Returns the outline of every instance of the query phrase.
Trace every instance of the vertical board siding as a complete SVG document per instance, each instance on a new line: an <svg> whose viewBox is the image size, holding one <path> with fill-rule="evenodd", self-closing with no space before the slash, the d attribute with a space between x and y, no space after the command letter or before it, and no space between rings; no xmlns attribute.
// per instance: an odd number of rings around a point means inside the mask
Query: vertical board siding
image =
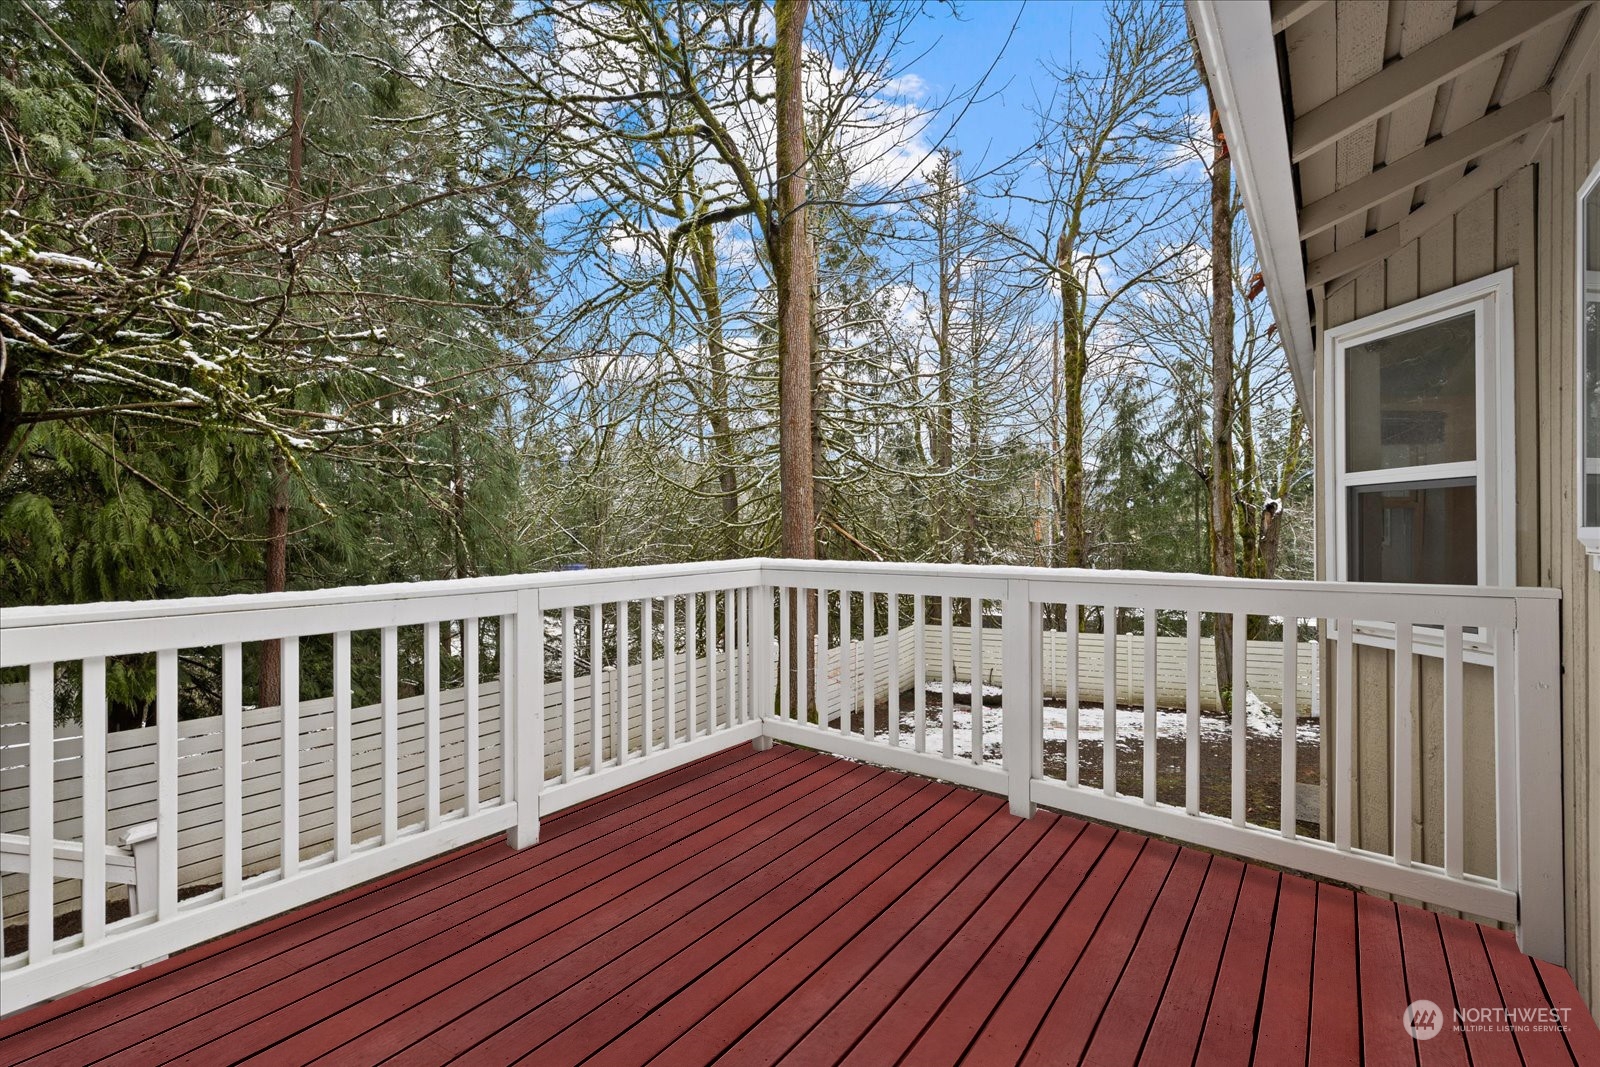
<svg viewBox="0 0 1600 1067"><path fill-rule="evenodd" d="M1532 428L1518 427L1519 445L1525 433L1534 439L1537 452L1518 454L1518 485L1537 483L1538 557L1531 562L1536 583L1563 589L1561 649L1562 673L1564 820L1568 890L1568 964L1582 994L1595 1004L1600 948L1600 886L1594 866L1600 861L1600 813L1596 809L1594 740L1600 730L1600 652L1595 646L1600 629L1600 577L1577 541L1577 368L1579 308L1574 306L1577 286L1577 190L1600 159L1600 139L1593 128L1600 119L1600 56L1592 51L1569 99L1555 102L1562 118L1535 159L1541 186L1538 195L1504 201L1535 221L1536 248L1550 257L1542 263L1536 299L1542 304L1536 332L1518 327L1518 348L1533 346L1532 383L1519 373L1518 420L1524 418L1523 386L1538 407L1531 412Z"/></svg>
<svg viewBox="0 0 1600 1067"><path fill-rule="evenodd" d="M1596 812L1594 738L1600 726L1600 580L1576 539L1577 373L1576 192L1600 157L1600 52L1590 51L1568 97L1552 101L1558 116L1530 165L1372 267L1329 288L1318 300L1320 331L1507 268L1513 269L1513 359L1516 520L1516 581L1562 590L1562 734L1569 968L1585 997L1594 1002L1596 961L1600 959L1600 885L1593 868L1600 854L1600 812ZM1384 771L1393 727L1393 654L1363 649L1357 657L1356 845L1382 850L1395 832ZM1444 741L1444 666L1435 658L1415 657L1407 682L1415 724L1411 760L1415 773L1411 791L1412 851L1419 862L1442 863L1445 795L1440 762ZM1480 798L1493 795L1493 685L1487 671L1468 664L1462 684L1466 842L1464 865L1468 871L1494 870L1492 821L1486 819ZM1318 352L1318 388L1326 388L1326 370ZM1330 559L1318 560L1318 575L1330 574ZM1325 488L1318 490L1319 521Z"/></svg>

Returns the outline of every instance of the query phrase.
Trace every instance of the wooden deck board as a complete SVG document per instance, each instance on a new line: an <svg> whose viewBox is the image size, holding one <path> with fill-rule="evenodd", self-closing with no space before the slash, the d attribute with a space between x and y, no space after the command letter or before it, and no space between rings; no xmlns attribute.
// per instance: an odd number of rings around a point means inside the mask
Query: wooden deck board
<svg viewBox="0 0 1600 1067"><path fill-rule="evenodd" d="M1130 1067L1137 1062L1158 1011L1171 973L1211 877L1211 856L1191 850L1181 851L1128 964L1124 970L1097 1025L1087 1052L1091 1062L1111 1067Z"/></svg>
<svg viewBox="0 0 1600 1067"><path fill-rule="evenodd" d="M1600 1063L1600 1033L1564 970L1522 956L1510 934L1053 813L1018 822L999 798L783 746L723 753L547 819L540 844L519 854L497 840L469 847L0 1022L0 1064L219 1062L444 1063L742 1064L1299 1063ZM1501 1010L1562 1009L1568 1030L1454 1030L1448 1016L1455 1005ZM1438 1039L1414 1043L1401 1028L1401 1011L1417 998L1439 1002L1447 1021Z"/></svg>
<svg viewBox="0 0 1600 1067"><path fill-rule="evenodd" d="M1190 923L1191 933L1186 935L1161 998L1161 1002L1150 1031L1155 1039L1146 1041L1140 1063L1159 1063L1168 1058L1178 1062L1190 1062L1197 1050L1217 978L1218 970L1246 865L1221 856L1213 861Z"/></svg>
<svg viewBox="0 0 1600 1067"><path fill-rule="evenodd" d="M403 1049L407 1042L447 1025L449 1033L437 1033L428 1048L466 1054L476 1035L492 1031L563 994L582 1004L648 978L663 956L693 942L718 917L738 912L747 899L794 890L809 870L823 869L816 861L850 842L851 848L866 849L889 835L886 826L879 835L860 832L867 819L857 816L862 804L912 816L937 795L904 778L874 775L836 801L859 809L853 812L823 806L790 827L798 841L774 834L773 846L779 857L742 880L729 880L727 870L708 870L682 899L667 898L543 969L536 969L524 952L513 955L434 995L404 1017L363 1038L349 1056L376 1057ZM485 999L477 984L490 984L496 992ZM607 976L597 976L607 965L613 965Z"/></svg>
<svg viewBox="0 0 1600 1067"><path fill-rule="evenodd" d="M361 973L337 1000L350 1006L274 1049L273 1056L284 1055L292 1062L307 1062L406 1015L427 1023L429 1015L417 1006L463 986L483 990L493 981L541 970L574 955L582 955L596 937L667 899L680 900L679 894L714 872L737 880L752 863L786 843L784 819L800 819L804 809L788 802L809 786L825 805L846 797L878 775L859 765L836 775L830 769L804 776L757 803L733 797L727 803L745 808L734 819L735 833L720 839L717 824L701 829L642 859L621 851L603 861L613 871L594 883L578 879L560 888L561 899L548 902L543 890L513 897L485 914L471 917L455 936L437 941L390 974ZM364 1056L368 1044L364 1040L341 1056Z"/></svg>
<svg viewBox="0 0 1600 1067"><path fill-rule="evenodd" d="M1254 1047L1254 1037L1265 978L1268 952L1272 937L1275 907L1281 876L1264 868L1249 865L1246 870L1217 975L1217 992L1211 999L1196 1064L1224 1066L1250 1062Z"/></svg>
<svg viewBox="0 0 1600 1067"><path fill-rule="evenodd" d="M885 1013L905 1002L916 1002L929 992L926 981L942 975L958 978L965 973L957 968L982 955L1083 830L1082 824L1045 813L1031 821L1039 827L1040 839L947 940L942 926L918 926L900 945L863 979L783 1057L784 1063L796 1065L824 1065L837 1063ZM966 902L952 903L953 910Z"/></svg>
<svg viewBox="0 0 1600 1067"><path fill-rule="evenodd" d="M1408 987L1412 1001L1424 999L1438 1003L1444 1012L1451 999L1428 995L1435 990L1452 991L1451 975L1446 963L1436 914L1407 906L1398 910L1398 914ZM1438 1022L1440 1031L1434 1038L1416 1043L1420 1067L1468 1067L1469 1062L1464 1035L1454 1031L1441 1016Z"/></svg>
<svg viewBox="0 0 1600 1067"><path fill-rule="evenodd" d="M1144 851L1138 863L1113 902L1080 959L1035 1027L1025 1027L1007 1042L998 1013L978 1040L987 1055L994 1054L997 1062L1012 1062L1011 1049L1015 1048L1023 1062L1038 1065L1080 1060L1117 982L1151 918L1152 910L1172 877L1173 867L1182 851L1167 842L1153 841Z"/></svg>
<svg viewBox="0 0 1600 1067"><path fill-rule="evenodd" d="M1003 1005L1013 988L1017 989L1010 1013L1022 1018L1052 999L1141 852L1146 841L1134 835L1118 832L1088 872L1070 872L1074 887L1064 877L1054 891L1034 895L1039 907L1020 915L997 950L986 955L937 1016L908 1055L910 1062L930 1066L959 1062L998 1006ZM1040 986L1026 979L1040 978Z"/></svg>
<svg viewBox="0 0 1600 1067"><path fill-rule="evenodd" d="M1265 1067L1303 1065L1307 1062L1317 910L1317 885L1304 879L1285 876L1280 889L1277 916L1274 922L1253 1061Z"/></svg>
<svg viewBox="0 0 1600 1067"><path fill-rule="evenodd" d="M214 1064L228 1047L272 1048L343 1005L340 1022L352 1014L372 1019L388 1001L372 997L400 977L410 982L434 964L478 952L486 940L495 948L523 943L575 924L615 894L649 883L721 841L725 851L762 818L849 773L849 766L812 756L765 776L684 819L675 820L649 835L626 835L623 843L580 865L587 852L579 852L556 873L543 865L520 864L511 858L498 866L511 875L442 902L401 929L384 922L344 930L324 948L330 954L242 997L232 997L198 1018L180 1006L172 1012L173 1024L126 1054L140 1062L183 1062L182 1055L199 1064ZM296 1046L311 1039L297 1035Z"/></svg>
<svg viewBox="0 0 1600 1067"><path fill-rule="evenodd" d="M1052 820L1043 818L1018 823L1009 834L958 879L943 889L933 880L921 880L896 908L886 909L801 982L793 992L774 1003L756 1003L763 1015L722 1056L729 1064L770 1064L788 1058L793 1046L839 1008L854 1009L857 1018L883 1006L882 987L868 984L866 978L892 956L902 957L901 974L942 947L1019 864L1033 854ZM750 985L747 994L759 996L760 986ZM770 966L763 979L775 970Z"/></svg>
<svg viewBox="0 0 1600 1067"><path fill-rule="evenodd" d="M1505 1007L1477 925L1457 918L1440 915L1439 923L1448 969L1459 1003L1499 1009ZM1501 1063L1518 1064L1522 1058L1513 1035L1509 1031L1486 1028L1467 1032L1466 1041L1473 1064Z"/></svg>
<svg viewBox="0 0 1600 1067"><path fill-rule="evenodd" d="M1357 922L1360 914L1356 895L1339 887L1319 885L1317 891L1317 918L1312 961L1312 1003L1306 1062L1313 1065L1333 1065L1360 1062L1363 1049L1362 1013L1366 1004L1368 989L1358 981L1358 966L1367 960L1365 945L1358 946ZM1378 1022L1374 1031L1390 1034L1395 1040L1404 1040L1404 1032L1392 1031ZM1372 972L1369 983L1381 988L1383 973ZM1405 1005L1402 982L1395 1012L1403 1011ZM1365 898L1382 907L1386 902Z"/></svg>
<svg viewBox="0 0 1600 1067"><path fill-rule="evenodd" d="M971 807L971 796L936 784L916 791L906 807L888 808L861 833L830 854L831 864L808 864L779 888L729 914L712 912L696 917L618 961L601 960L596 974L580 984L558 990L539 1017L522 1017L471 1052L473 1056L493 1056L495 1048L541 1049L541 1059L561 1063L557 1049L540 1048L553 1037L592 1049L595 1033L584 1028L597 1003L605 1004L605 1019L596 1023L611 1030L605 1038L644 1018L654 1023L639 1029L659 1050L701 1017L690 1003L679 1002L677 1011L661 1014L661 1005L718 965L749 966L756 956L734 957L734 952L759 934L776 929L773 939L818 920L823 896L858 885L885 861L893 862L897 853L909 853Z"/></svg>
<svg viewBox="0 0 1600 1067"><path fill-rule="evenodd" d="M732 1063L752 1063L763 1057L745 1058L750 1048L739 1049L741 1036L760 1046L767 1042L765 1027L756 1029L770 1009L786 1018L773 1027L774 1043L782 1050L829 1009L838 990L851 990L862 973L908 929L927 918L928 913L999 852L1020 827L1017 822L989 818L996 809L986 806L972 813L984 822L953 840L930 842L930 849L950 848L927 870L924 857L910 855L836 909L756 975L745 978L746 952L729 955L723 965L736 964L725 977L710 973L690 988L695 995L691 1013L707 1009L701 1020L650 1061L665 1064L691 1065L709 1063L725 1052ZM758 947L762 960L778 947L774 939ZM664 1005L660 1018L670 1018L678 1012L677 1004Z"/></svg>
<svg viewBox="0 0 1600 1067"><path fill-rule="evenodd" d="M378 918L387 929L399 929L410 915L427 915L442 903L471 892L484 871L511 858L505 849L483 844L359 889L183 954L187 967L170 960L36 1009L41 1020L70 1012L84 1052L109 1055L160 1032L165 1007L195 1015L264 984L276 970L288 975L301 965L327 957L327 947L315 940L362 921ZM636 832L664 810L667 819L681 818L749 776L759 776L768 760L732 765L720 757L697 773L687 769L659 778L663 790L639 807L610 796L551 820L548 861L550 871L560 867L565 856L632 824ZM69 1031L36 1025L35 1031L6 1040L19 1062L48 1050ZM0 1022L3 1028L22 1016Z"/></svg>
<svg viewBox="0 0 1600 1067"><path fill-rule="evenodd" d="M1360 1013L1361 1052L1367 1063L1415 1064L1417 1047L1402 1030L1387 1024L1389 1020L1399 1017L1413 998L1408 994L1396 904L1367 895L1355 895L1358 944L1357 967Z"/></svg>

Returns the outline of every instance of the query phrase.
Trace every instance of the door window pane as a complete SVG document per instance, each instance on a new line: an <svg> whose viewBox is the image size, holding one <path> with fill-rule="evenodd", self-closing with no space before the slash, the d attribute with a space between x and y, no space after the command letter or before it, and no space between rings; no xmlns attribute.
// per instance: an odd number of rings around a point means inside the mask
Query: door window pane
<svg viewBox="0 0 1600 1067"><path fill-rule="evenodd" d="M1476 487L1470 480L1361 487L1350 489L1351 543L1352 549L1351 578L1358 581L1461 584L1473 585L1478 583Z"/></svg>
<svg viewBox="0 0 1600 1067"><path fill-rule="evenodd" d="M1470 312L1436 323L1362 343L1345 349L1346 470L1363 471L1475 460L1476 451L1475 316Z"/></svg>

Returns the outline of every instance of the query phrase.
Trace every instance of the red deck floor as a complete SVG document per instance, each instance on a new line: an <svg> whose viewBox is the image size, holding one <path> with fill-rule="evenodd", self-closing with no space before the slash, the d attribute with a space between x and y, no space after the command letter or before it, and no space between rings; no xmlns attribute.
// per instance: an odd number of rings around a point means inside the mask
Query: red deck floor
<svg viewBox="0 0 1600 1067"><path fill-rule="evenodd" d="M1273 1064L1600 1063L1600 1034L1564 970L1530 960L1502 932L1056 814L1017 821L999 798L782 746L767 753L728 752L547 820L539 846L517 854L497 840L469 848L0 1022L0 1064L314 1062L607 1064L912 1063ZM1569 1031L1487 1029L1414 1043L1401 1027L1402 1009L1415 998L1476 1008L1564 1007Z"/></svg>

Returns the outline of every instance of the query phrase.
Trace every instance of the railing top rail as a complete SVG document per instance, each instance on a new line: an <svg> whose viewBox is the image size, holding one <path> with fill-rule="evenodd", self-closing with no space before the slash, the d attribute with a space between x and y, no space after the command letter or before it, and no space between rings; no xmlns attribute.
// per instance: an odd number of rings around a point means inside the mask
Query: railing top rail
<svg viewBox="0 0 1600 1067"><path fill-rule="evenodd" d="M1470 626L1516 625L1517 601L1555 602L1560 591L1547 589L1250 580L1185 574L1029 567L745 559L337 588L324 590L50 607L16 607L0 610L0 665L22 664L60 656L100 655L406 624L420 620L493 614L509 610L505 599L522 590L544 590L546 604L553 607L683 593L732 586L791 583L861 588L897 587L899 591L990 597L1004 596L1004 582L1021 579L1035 584L1034 598L1125 606L1427 623L1456 622Z"/></svg>
<svg viewBox="0 0 1600 1067"><path fill-rule="evenodd" d="M1188 588L1216 590L1247 590L1284 594L1327 593L1338 595L1415 596L1480 600L1560 599L1561 591L1557 588L1342 582L1239 578L1172 572L1024 566L762 559L746 561L759 564L767 576L840 573L887 574L908 578L937 578L1004 579L1170 588L1176 584Z"/></svg>
<svg viewBox="0 0 1600 1067"><path fill-rule="evenodd" d="M196 615L211 615L289 608L308 608L394 601L484 595L538 589L648 582L661 579L722 575L748 582L756 580L761 560L748 559L585 570L542 572L502 576L392 583L276 593L252 593L130 602L103 602L77 605L0 607L0 631L95 622L112 622Z"/></svg>

